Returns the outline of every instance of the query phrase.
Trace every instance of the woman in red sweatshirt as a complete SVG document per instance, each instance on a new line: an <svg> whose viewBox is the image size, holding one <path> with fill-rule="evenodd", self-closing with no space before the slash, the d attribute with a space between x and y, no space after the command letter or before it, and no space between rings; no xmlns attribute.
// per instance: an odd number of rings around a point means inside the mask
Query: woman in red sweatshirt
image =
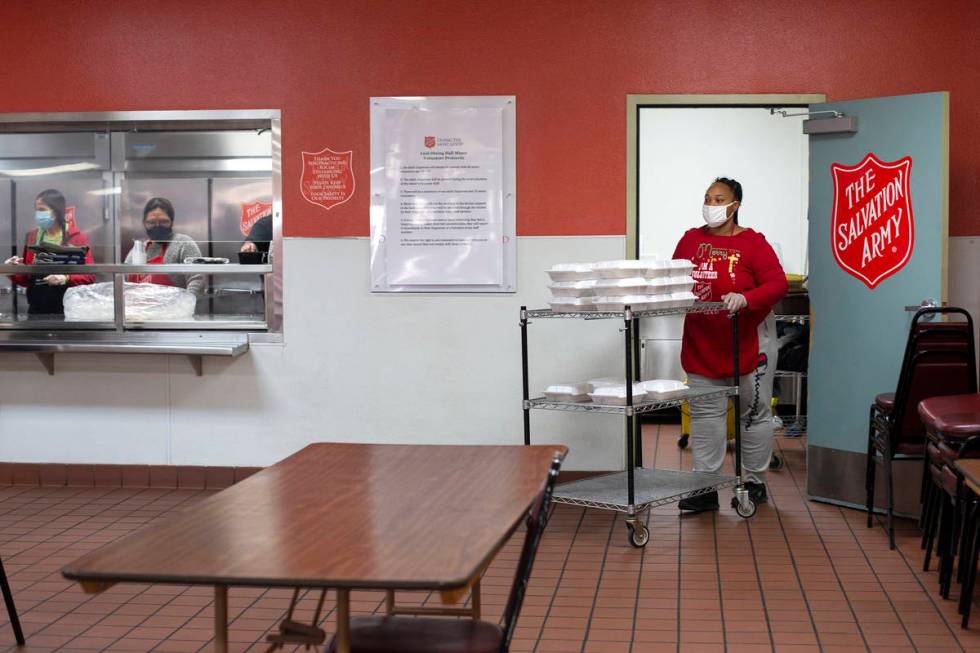
<svg viewBox="0 0 980 653"><path fill-rule="evenodd" d="M4 263L16 265L33 263L35 256L30 246L45 242L61 245L81 247L88 246L87 237L73 227L67 224L65 219L66 203L64 195L57 190L47 189L38 194L35 200L35 220L38 225L27 234L23 256L14 256L7 259ZM59 315L63 313L63 297L68 287L93 283L95 279L94 275L82 274L18 274L11 277L15 284L26 287L30 315ZM94 260L90 248L85 257L85 264L91 264Z"/></svg>
<svg viewBox="0 0 980 653"><path fill-rule="evenodd" d="M774 251L761 233L738 226L738 212L743 196L741 184L731 179L719 178L706 190L702 212L706 225L686 231L675 249L674 258L691 260L694 264L695 293L699 301L723 302L727 311L686 315L682 344L681 361L691 387L730 386L733 370L730 315L736 315L739 322L739 341L742 462L746 486L753 501L758 504L766 501L765 475L771 458L773 431L771 408L772 387L777 355L775 321L771 309L789 290L785 274ZM695 471L719 473L725 458L728 397L713 397L690 401L692 451ZM717 491L680 501L680 509L698 512L719 508Z"/></svg>

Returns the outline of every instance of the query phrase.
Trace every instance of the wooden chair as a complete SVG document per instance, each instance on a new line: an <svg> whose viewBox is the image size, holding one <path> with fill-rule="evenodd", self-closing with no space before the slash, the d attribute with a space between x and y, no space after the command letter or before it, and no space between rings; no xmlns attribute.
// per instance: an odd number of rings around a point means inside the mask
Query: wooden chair
<svg viewBox="0 0 980 653"><path fill-rule="evenodd" d="M930 397L972 393L977 391L976 361L972 319L967 311L954 307L921 308L913 318L895 393L880 393L871 405L869 415L866 479L868 527L873 525L876 468L879 460L884 467L886 484L886 525L891 550L895 548L893 522L894 500L892 461L900 460L926 460L926 433L917 411L919 402ZM963 318L964 322L927 322L928 316L955 315ZM921 496L924 501L927 481L924 477Z"/></svg>
<svg viewBox="0 0 980 653"><path fill-rule="evenodd" d="M351 620L350 639L351 653L433 653L508 653L517 619L523 602L537 549L548 519L548 509L562 459L556 457L552 463L544 489L530 511L521 555L508 601L504 613L502 626L477 619L418 617L394 615L356 617ZM327 653L335 653L335 639L327 648Z"/></svg>

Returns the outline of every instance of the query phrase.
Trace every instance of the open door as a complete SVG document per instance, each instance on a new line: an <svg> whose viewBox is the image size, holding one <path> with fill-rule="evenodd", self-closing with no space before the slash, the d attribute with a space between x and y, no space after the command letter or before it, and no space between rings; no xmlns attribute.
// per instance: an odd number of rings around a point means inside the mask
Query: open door
<svg viewBox="0 0 980 653"><path fill-rule="evenodd" d="M809 288L812 316L808 393L808 494L813 498L848 504L863 504L869 407L876 394L895 390L910 321L906 307L947 300L948 93L930 93L811 105L810 113L836 111L856 120L857 132L835 132L833 122L822 122L832 133L819 133L821 120L811 121L809 189ZM917 514L921 463L897 463L896 470L896 511ZM813 115L814 119L826 118L832 114Z"/></svg>

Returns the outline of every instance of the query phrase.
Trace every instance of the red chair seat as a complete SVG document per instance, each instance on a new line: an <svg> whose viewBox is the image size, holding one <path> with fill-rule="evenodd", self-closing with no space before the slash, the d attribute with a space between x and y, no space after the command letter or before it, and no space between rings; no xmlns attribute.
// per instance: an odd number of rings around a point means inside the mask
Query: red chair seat
<svg viewBox="0 0 980 653"><path fill-rule="evenodd" d="M895 401L895 393L892 392L878 394L875 398L875 404L881 411L887 414L893 410Z"/></svg>
<svg viewBox="0 0 980 653"><path fill-rule="evenodd" d="M925 453L925 442L912 442L906 441L904 442L899 442L896 449L896 454L907 456L922 457Z"/></svg>
<svg viewBox="0 0 980 653"><path fill-rule="evenodd" d="M920 401L918 408L920 418L929 431L950 439L963 439L976 435L980 435L980 394L966 394L934 397Z"/></svg>
<svg viewBox="0 0 980 653"><path fill-rule="evenodd" d="M373 616L369 617L356 617L351 620L350 640L352 653L498 653L504 633L496 624L470 619L436 618L421 618L401 616ZM336 639L328 647L327 653L336 653Z"/></svg>

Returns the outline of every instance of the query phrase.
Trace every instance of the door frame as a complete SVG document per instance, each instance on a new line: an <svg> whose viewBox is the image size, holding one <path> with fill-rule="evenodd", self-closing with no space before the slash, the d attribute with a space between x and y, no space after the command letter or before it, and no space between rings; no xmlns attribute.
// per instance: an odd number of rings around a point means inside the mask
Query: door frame
<svg viewBox="0 0 980 653"><path fill-rule="evenodd" d="M637 158L639 146L639 112L640 108L661 107L717 108L722 107L741 108L755 106L763 107L792 106L807 107L812 104L826 102L826 95L817 93L809 94L627 94L626 111L627 136L626 225L625 258L634 259L639 257L638 245L639 163Z"/></svg>

